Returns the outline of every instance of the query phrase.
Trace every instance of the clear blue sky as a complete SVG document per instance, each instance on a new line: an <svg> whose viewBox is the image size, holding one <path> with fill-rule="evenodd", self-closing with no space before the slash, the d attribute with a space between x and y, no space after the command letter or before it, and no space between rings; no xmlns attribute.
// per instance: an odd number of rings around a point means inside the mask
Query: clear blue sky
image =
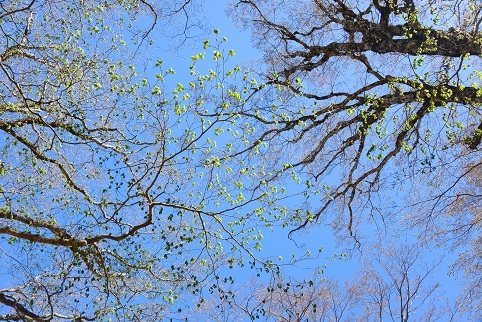
<svg viewBox="0 0 482 322"><path fill-rule="evenodd" d="M295 236L296 244L287 239L287 230L264 233L263 252L274 256L281 255L285 258L292 253L303 254L308 249L314 254L320 246L324 246L324 251L320 258L313 263L308 263L309 266L327 265L326 273L328 277L345 281L353 277L360 264L355 260L351 262L347 261L333 261L329 260L335 253L339 254L345 251L343 248L336 246L332 230L321 225ZM237 55L235 61L241 64L254 58L260 58L261 54L253 48L250 42L249 30L238 30L231 19L224 14L225 1L211 0L205 3L206 16L211 27L220 29L222 35L227 36L229 40L228 45L236 51ZM429 284L439 282L442 286L437 293L442 299L445 294L449 298L453 299L454 295L463 290L454 276L448 276L449 265L456 259L456 254L451 254L442 249L434 249L431 253L425 254L424 259L428 262L442 255L446 255L444 262L439 266ZM414 242L409 233L405 236L400 236L400 244ZM297 277L307 275L307 271L294 268L291 272ZM395 202L403 202L398 196L393 196ZM368 225L366 229L374 229ZM388 243L397 242L392 239ZM423 313L423 309L417 313ZM357 258L361 254L357 253ZM302 245L299 249L297 246Z"/></svg>

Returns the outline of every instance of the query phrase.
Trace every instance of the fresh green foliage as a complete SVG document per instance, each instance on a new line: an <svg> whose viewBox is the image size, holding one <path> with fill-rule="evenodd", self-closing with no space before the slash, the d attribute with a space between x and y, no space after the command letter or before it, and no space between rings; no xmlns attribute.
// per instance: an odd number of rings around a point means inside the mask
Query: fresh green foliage
<svg viewBox="0 0 482 322"><path fill-rule="evenodd" d="M183 319L204 320L341 320L340 309L363 314L362 320L381 318L407 320L419 305L428 318L453 315L456 304L443 306L433 300L439 285L425 286L440 262L424 260L421 250L432 244L466 247L455 266L464 272L469 291L459 306L480 315L480 255L481 239L480 196L482 123L481 50L481 6L479 1L406 0L366 1L336 0L238 0L228 5L230 14L252 32L254 43L264 52L263 61L244 68L237 59L242 48L228 41L219 28L204 32L182 66L170 66L162 54L189 39L199 1L143 1L12 0L0 2L0 310L0 320L43 321L154 321ZM369 250L358 275L343 288L325 275L327 262L347 259L347 252L323 256L321 226L330 226L350 250ZM388 247L380 241L397 240L402 233L414 235L414 246ZM275 249L269 249L268 236L278 237ZM393 204L404 199L403 211ZM394 191L398 197L386 201Z"/></svg>
<svg viewBox="0 0 482 322"><path fill-rule="evenodd" d="M7 279L8 287L0 289L0 316L4 319L36 320L161 320L186 311L185 300L193 306L210 292L209 287L229 272L221 268L250 266L273 274L277 268L268 260L254 256L262 250L262 228L271 226L278 192L265 185L260 185L255 173L263 171L261 163L247 162L228 156L249 143L244 132L249 130L240 120L235 108L243 104L249 92L245 71L226 60L235 55L217 29L204 43L203 51L192 56L192 65L181 70L165 67L161 56L147 59L142 53L153 46L150 26L139 22L146 18L161 19L153 5L138 1L107 3L57 1L31 2L14 1L1 7L0 67L2 72L0 88L1 171L0 184L0 238L2 279ZM229 116L218 113L230 109ZM183 75L183 81L179 83L177 75ZM211 62L201 62L208 56Z"/></svg>

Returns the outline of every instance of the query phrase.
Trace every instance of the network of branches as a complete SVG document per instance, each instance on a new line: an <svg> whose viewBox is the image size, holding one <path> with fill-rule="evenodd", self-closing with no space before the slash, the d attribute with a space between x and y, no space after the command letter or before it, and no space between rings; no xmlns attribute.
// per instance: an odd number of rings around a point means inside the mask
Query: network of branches
<svg viewBox="0 0 482 322"><path fill-rule="evenodd" d="M224 47L227 40L216 30L198 41L204 49L190 57L185 76L163 63L159 50L177 50L202 32L199 3L191 0L122 0L114 2L59 0L0 0L0 300L0 321L86 321L109 320L148 321L194 318L228 321L245 318L284 321L327 319L344 320L349 312L363 312L362 319L390 318L405 321L423 307L428 320L455 315L460 307L480 316L482 219L479 209L482 135L481 41L482 7L478 0L405 0L273 0L236 0L226 6L230 15L252 33L253 42L264 54L262 61L244 69L230 62L236 51ZM372 236L363 228L374 223L393 233L412 231L417 239L412 246L386 247L374 240L379 253L369 255L356 279L341 286L324 275L321 251L314 257L309 251L286 260L262 249L263 234L273 230L296 241L297 234L309 233L321 225L330 225L341 239L361 248ZM441 306L434 301L439 285L426 285L441 261L423 261L421 249L435 243L463 251L452 270L463 270L467 288L459 302ZM285 273L310 259L310 279L298 279ZM392 207L386 196L402 190L393 200L404 199L403 207ZM240 283L249 274L260 280Z"/></svg>

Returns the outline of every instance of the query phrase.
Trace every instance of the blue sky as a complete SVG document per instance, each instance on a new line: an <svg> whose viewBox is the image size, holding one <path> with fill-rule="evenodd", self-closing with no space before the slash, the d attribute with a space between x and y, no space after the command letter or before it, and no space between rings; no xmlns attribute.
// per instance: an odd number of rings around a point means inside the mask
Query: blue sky
<svg viewBox="0 0 482 322"><path fill-rule="evenodd" d="M355 262L348 262L341 254L346 252L346 249L337 246L330 227L324 227L324 225L317 225L316 227L294 234L293 240L288 239L289 228L282 229L278 227L271 229L263 227L259 227L263 234L262 249L259 255L264 258L272 258L275 263L287 264L294 258L307 258L293 266L285 266L286 271L290 273L292 277L300 279L312 277L314 268L321 268L326 267L326 274L342 281L352 278L356 272L359 264ZM255 60L261 59L262 54L251 45L249 30L241 30L237 28L231 18L227 17L225 13L225 1L211 0L204 3L206 23L209 34L200 38L205 39L211 39L216 38L212 31L216 28L220 30L218 38L226 37L228 40L223 49L233 49L237 54L229 60L228 65L255 66L261 64ZM188 45L176 51L168 51L160 52L159 57L163 60L165 69L171 67L176 70L176 74L171 76L166 86L175 86L175 82L185 82L189 74L189 66L192 62L190 58L193 54L204 53L210 57L212 49L204 50L200 39L189 41ZM237 283L243 283L243 280L249 280L254 272L247 270L240 270ZM198 64L198 70L212 68L212 59L208 59ZM285 187L289 191L299 190L296 183L288 182ZM288 203L299 202L297 198L288 200ZM307 250L311 255L307 257Z"/></svg>
<svg viewBox="0 0 482 322"><path fill-rule="evenodd" d="M330 226L323 223L318 224L295 233L292 240L288 239L289 227L283 229L277 225L272 228L263 226L258 228L264 236L260 257L272 259L275 263L286 264L290 263L293 257L306 259L294 265L288 265L284 266L286 273L299 280L312 277L314 268L325 268L323 276L344 282L354 277L360 266L360 258L372 251L376 252L380 249L362 246L361 250L357 249L351 249L350 243L338 244ZM208 32L207 36L196 37L186 42L184 46L174 52L169 38L159 44L155 59L149 61L155 63L156 59L164 59L164 69L172 68L176 70L175 74L170 76L166 84L167 91L175 88L177 83L185 84L190 80L189 67L192 63L191 56L200 52L212 57L212 48L203 49L203 40L209 39L213 42L227 36L227 44L223 45L226 54L229 49L233 49L237 54L228 61L228 68L236 65L251 66L254 70L263 63L255 60L262 57L261 53L251 46L249 30L241 30L236 27L231 19L225 15L225 7L227 1L211 0L204 2L204 12L198 12L196 17L204 21ZM449 295L460 289L454 277L447 275L448 265L455 259L449 254L440 269L431 281L443 283L442 291ZM279 202L288 206L297 205L303 203L303 198L296 194L300 192L299 185L287 179L283 184L288 195L293 193L293 197ZM223 273L235 275L240 286L256 273L251 270L242 269L233 271L226 269ZM401 244L411 244L414 240L413 236L408 232L403 236L386 236L386 242L392 245ZM387 193L395 203L403 202L404 194L397 191L388 191ZM425 254L425 260L429 261L443 254L444 250L434 249L429 253ZM206 58L206 62L198 62L198 69L202 72L212 67L213 61ZM139 66L138 71L145 67L145 73L154 79L157 71L151 66ZM362 227L365 231L365 236L375 235L375 227L365 223ZM311 205L317 207L316 196L313 196ZM347 252L348 258L339 259L340 255ZM218 37L213 32L214 28L220 30ZM268 275L262 275L259 279L268 279ZM251 205L244 211L249 212ZM175 116L172 125L177 120ZM446 296L440 293L440 298ZM149 95L149 88L145 91ZM221 138L219 144L224 143ZM160 39L162 35L154 38ZM173 255L175 263L177 258ZM171 174L163 174L167 177ZM149 51L148 55L154 54Z"/></svg>
<svg viewBox="0 0 482 322"><path fill-rule="evenodd" d="M295 252L301 257L308 249L314 255L321 246L324 250L318 259L304 263L309 267L326 265L325 273L328 277L343 281L353 278L360 266L358 259L364 255L357 250L351 251L344 246L337 245L331 229L321 224L294 235L295 242L287 238L287 230L264 230L263 251L264 255L276 257L280 255L285 259ZM250 42L249 30L238 30L232 20L225 15L224 11L225 1L210 0L205 3L206 21L212 29L217 28L221 30L221 35L228 38L228 46L236 51L236 57L232 60L241 65L249 65L249 61L261 57L260 52L253 48ZM456 258L456 254L452 254L444 249L433 248L423 256L427 263L445 254L445 259L435 272L429 283L439 282L442 286L437 293L439 298L447 297L453 299L455 294L463 290L456 277L448 275L449 266ZM412 244L415 240L409 231L403 236L386 238L388 243ZM309 275L306 270L297 267L287 270L297 278ZM354 260L330 260L333 256L346 252L354 256ZM403 192L388 192L395 203L403 203ZM295 185L291 186L287 184L287 190L296 189ZM365 229L374 229L373 226L366 225ZM364 250L365 254L371 250Z"/></svg>

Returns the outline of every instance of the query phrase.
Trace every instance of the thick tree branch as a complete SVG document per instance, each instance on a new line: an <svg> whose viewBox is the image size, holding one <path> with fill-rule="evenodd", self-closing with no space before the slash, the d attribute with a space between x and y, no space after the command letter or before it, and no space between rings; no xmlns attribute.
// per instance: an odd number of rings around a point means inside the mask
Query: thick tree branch
<svg viewBox="0 0 482 322"><path fill-rule="evenodd" d="M42 317L34 313L29 310L23 305L19 303L15 298L4 293L0 291L0 303L10 307L18 314L16 315L9 315L8 318L15 320L21 320L41 322L46 322L52 320L49 318Z"/></svg>

